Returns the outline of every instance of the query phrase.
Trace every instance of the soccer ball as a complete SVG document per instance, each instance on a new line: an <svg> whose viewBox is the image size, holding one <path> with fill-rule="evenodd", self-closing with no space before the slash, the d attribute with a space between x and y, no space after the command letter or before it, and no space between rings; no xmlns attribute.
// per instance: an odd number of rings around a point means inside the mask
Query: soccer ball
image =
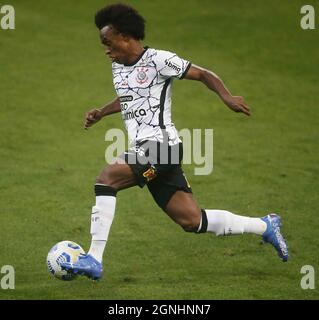
<svg viewBox="0 0 319 320"><path fill-rule="evenodd" d="M61 241L52 247L47 256L47 266L50 273L55 277L61 280L73 280L76 276L75 274L67 272L66 270L62 270L60 263L65 262L75 263L78 259L80 255L85 253L81 246L76 243L72 241Z"/></svg>

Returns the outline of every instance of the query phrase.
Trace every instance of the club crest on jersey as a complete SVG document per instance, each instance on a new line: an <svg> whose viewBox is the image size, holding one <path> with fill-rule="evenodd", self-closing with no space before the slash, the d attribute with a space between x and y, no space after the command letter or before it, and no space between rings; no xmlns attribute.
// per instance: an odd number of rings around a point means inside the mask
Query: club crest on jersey
<svg viewBox="0 0 319 320"><path fill-rule="evenodd" d="M143 173L143 176L146 178L147 182L148 182L154 179L154 177L155 179L157 175L156 173L156 169L153 167L151 167Z"/></svg>
<svg viewBox="0 0 319 320"><path fill-rule="evenodd" d="M148 68L142 67L138 68L137 69L137 75L135 80L140 84L141 84L145 83L148 79L147 73L146 73L148 70Z"/></svg>

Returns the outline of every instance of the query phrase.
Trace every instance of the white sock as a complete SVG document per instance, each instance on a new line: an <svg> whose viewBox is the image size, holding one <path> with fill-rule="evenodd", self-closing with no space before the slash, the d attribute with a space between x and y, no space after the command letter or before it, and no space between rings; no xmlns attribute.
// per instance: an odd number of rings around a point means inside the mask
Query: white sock
<svg viewBox="0 0 319 320"><path fill-rule="evenodd" d="M97 261L102 262L103 253L105 248L109 233L111 227L115 212L116 202L116 196L106 196L100 195L96 197L96 205L92 207L91 224L91 230L92 240L90 248L88 254L92 255Z"/></svg>
<svg viewBox="0 0 319 320"><path fill-rule="evenodd" d="M207 232L214 232L217 236L224 235L233 235L247 233L253 233L258 235L262 235L266 230L267 226L265 222L259 218L253 218L234 214L228 211L222 210L211 210L205 209L207 217Z"/></svg>
<svg viewBox="0 0 319 320"><path fill-rule="evenodd" d="M95 258L95 259L101 263L103 259L103 253L106 245L106 241L104 240L94 240L92 239L90 248L88 254L89 254Z"/></svg>

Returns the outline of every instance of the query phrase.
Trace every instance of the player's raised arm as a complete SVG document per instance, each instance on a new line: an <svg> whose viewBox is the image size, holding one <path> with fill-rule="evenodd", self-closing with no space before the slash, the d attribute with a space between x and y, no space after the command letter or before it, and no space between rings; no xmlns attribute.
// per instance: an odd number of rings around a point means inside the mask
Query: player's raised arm
<svg viewBox="0 0 319 320"><path fill-rule="evenodd" d="M185 76L185 79L201 81L203 83L211 90L217 93L224 103L232 110L236 112L241 112L249 116L250 114L250 110L244 100L242 96L233 96L226 87L223 82L215 73L211 71L192 64Z"/></svg>
<svg viewBox="0 0 319 320"><path fill-rule="evenodd" d="M97 122L102 118L105 116L115 113L121 112L121 108L120 103L118 98L107 104L103 107L99 109L93 109L86 113L85 118L84 125L84 129L87 129Z"/></svg>

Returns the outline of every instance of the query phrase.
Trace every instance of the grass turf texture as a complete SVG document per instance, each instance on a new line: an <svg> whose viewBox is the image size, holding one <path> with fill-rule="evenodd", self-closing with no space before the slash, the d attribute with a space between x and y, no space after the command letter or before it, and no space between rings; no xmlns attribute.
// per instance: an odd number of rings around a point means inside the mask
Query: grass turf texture
<svg viewBox="0 0 319 320"><path fill-rule="evenodd" d="M147 19L147 45L173 51L196 64L209 68L219 74L234 94L243 95L252 109L252 118L230 112L216 96L199 83L188 81L174 81L173 118L177 128L214 128L214 172L209 176L194 176L192 164L184 167L198 201L203 208L223 208L240 214L259 216L275 211L282 215L284 233L290 245L290 261L285 264L278 259L272 247L259 245L260 239L253 235L218 238L211 234L198 235L185 233L158 209L147 190L136 187L119 193L116 214L104 258L104 277L98 284L81 277L71 282L63 282L50 277L45 264L47 252L56 242L69 239L78 242L87 250L90 242L89 228L91 207L94 201L93 185L96 176L104 165L105 131L110 128L124 128L117 114L101 122L87 132L82 129L83 114L92 107L101 105L114 97L110 66L99 43L98 33L93 24L93 15L106 1L8 1L16 8L16 31L0 31L1 153L0 265L14 265L16 273L16 290L0 290L0 299L318 299L318 290L301 290L301 266L309 264L319 271L318 248L318 124L318 80L319 62L318 29L305 31L300 28L300 9L305 1L243 1L238 6L238 1L131 1ZM317 1L307 1L318 9Z"/></svg>

